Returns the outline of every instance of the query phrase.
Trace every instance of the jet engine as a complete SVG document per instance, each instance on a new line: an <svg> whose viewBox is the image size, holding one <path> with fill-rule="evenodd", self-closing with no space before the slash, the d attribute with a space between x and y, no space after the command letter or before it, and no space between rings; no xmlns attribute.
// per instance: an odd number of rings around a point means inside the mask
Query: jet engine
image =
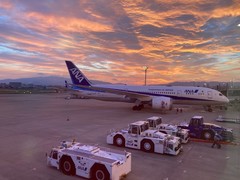
<svg viewBox="0 0 240 180"><path fill-rule="evenodd" d="M152 108L155 109L167 110L171 110L172 108L172 99L168 97L153 97L152 102Z"/></svg>

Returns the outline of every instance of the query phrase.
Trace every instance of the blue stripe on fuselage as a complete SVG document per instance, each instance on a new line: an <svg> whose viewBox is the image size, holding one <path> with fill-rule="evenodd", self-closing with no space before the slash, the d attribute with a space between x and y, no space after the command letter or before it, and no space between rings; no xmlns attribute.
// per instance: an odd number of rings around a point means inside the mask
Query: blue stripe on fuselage
<svg viewBox="0 0 240 180"><path fill-rule="evenodd" d="M117 90L119 91L133 93L147 95L151 96L166 97L172 98L174 100L190 100L205 101L213 101L215 100L207 99L202 99L187 97L180 97L172 95L159 94L151 93L144 92L138 91L120 90L122 89L115 89L113 90ZM87 91L96 92L103 92L110 93L103 90L95 90L87 88L88 87L84 88L75 86L72 88L75 90ZM114 93L112 94L116 94L118 93Z"/></svg>
<svg viewBox="0 0 240 180"><path fill-rule="evenodd" d="M79 86L75 86L71 88L74 90L86 91L97 92L104 92L106 91L95 90L87 88L77 87Z"/></svg>
<svg viewBox="0 0 240 180"><path fill-rule="evenodd" d="M127 92L140 94L152 96L156 96L167 97L172 98L174 100L196 100L200 101L198 100L203 101L213 101L215 100L206 99L202 99L187 97L180 97L172 95L158 94L144 92L138 91L130 91L128 90L114 89L117 90L124 92Z"/></svg>

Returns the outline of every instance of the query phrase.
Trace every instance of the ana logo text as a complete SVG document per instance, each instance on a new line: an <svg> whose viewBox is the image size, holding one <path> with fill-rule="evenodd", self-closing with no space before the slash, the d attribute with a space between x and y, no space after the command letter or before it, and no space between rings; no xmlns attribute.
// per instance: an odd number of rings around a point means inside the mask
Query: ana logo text
<svg viewBox="0 0 240 180"><path fill-rule="evenodd" d="M187 94L192 94L193 96L193 94L198 92L198 90L185 90L184 92Z"/></svg>
<svg viewBox="0 0 240 180"><path fill-rule="evenodd" d="M79 72L77 68L74 68L70 69L70 70L72 74L73 75L74 75L77 80L78 78L79 83L81 83L82 82L84 78L80 72Z"/></svg>

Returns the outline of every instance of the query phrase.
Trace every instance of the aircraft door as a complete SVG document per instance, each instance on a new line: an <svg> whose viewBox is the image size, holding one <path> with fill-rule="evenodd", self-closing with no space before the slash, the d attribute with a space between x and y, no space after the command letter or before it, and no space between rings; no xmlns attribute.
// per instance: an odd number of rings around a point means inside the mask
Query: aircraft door
<svg viewBox="0 0 240 180"><path fill-rule="evenodd" d="M181 96L182 95L182 91L180 90L178 90L177 93L178 96Z"/></svg>
<svg viewBox="0 0 240 180"><path fill-rule="evenodd" d="M210 91L207 92L208 96L208 99L212 99L212 92Z"/></svg>

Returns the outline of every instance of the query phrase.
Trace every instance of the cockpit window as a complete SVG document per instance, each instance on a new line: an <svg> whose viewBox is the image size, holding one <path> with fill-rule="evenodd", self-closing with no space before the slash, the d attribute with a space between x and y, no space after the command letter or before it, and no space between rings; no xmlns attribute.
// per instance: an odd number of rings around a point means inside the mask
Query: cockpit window
<svg viewBox="0 0 240 180"><path fill-rule="evenodd" d="M223 94L219 93L219 96L223 96Z"/></svg>

